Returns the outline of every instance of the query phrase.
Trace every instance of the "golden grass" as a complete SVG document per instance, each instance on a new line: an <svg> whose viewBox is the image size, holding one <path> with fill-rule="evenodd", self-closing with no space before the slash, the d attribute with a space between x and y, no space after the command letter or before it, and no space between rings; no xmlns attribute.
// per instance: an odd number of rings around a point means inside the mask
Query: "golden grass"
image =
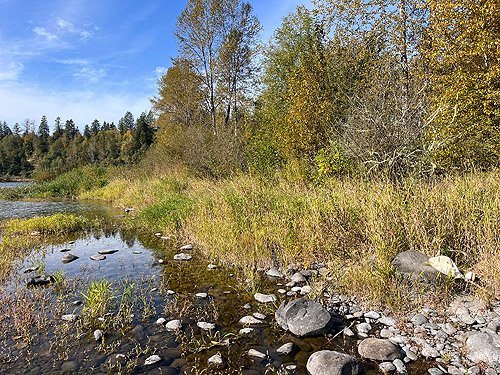
<svg viewBox="0 0 500 375"><path fill-rule="evenodd" d="M349 178L328 180L320 186L313 186L280 178L264 180L245 175L217 181L193 178L182 172L156 176L119 177L103 188L86 193L84 197L104 199L121 206L138 207L139 224L151 230L176 231L196 242L211 259L242 267L268 267L275 264L284 267L290 264L309 266L314 263L322 263L328 266L339 289L377 302L393 305L409 301L416 292L398 289L391 260L397 253L414 248L431 256L441 254L451 256L464 271L473 270L487 288L495 292L500 286L500 173L492 172L449 177L432 181L407 180L398 185L382 181Z"/></svg>

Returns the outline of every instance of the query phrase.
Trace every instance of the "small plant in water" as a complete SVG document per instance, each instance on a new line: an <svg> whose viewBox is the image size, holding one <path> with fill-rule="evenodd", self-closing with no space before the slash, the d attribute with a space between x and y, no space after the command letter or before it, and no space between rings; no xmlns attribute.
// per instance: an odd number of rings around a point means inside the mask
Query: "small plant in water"
<svg viewBox="0 0 500 375"><path fill-rule="evenodd" d="M102 327L106 321L99 320L99 318L103 319L106 315L106 313L110 312L113 308L114 293L112 289L112 283L104 280L99 281L101 282L94 281L88 288L86 292L82 294L85 302L85 305L83 313L83 318L85 323L93 327L98 326Z"/></svg>

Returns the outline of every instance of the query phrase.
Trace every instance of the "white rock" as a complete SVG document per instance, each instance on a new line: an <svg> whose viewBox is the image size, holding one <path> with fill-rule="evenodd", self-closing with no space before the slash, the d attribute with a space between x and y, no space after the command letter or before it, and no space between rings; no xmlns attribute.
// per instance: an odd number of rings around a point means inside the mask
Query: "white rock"
<svg viewBox="0 0 500 375"><path fill-rule="evenodd" d="M366 318L373 319L378 319L382 316L377 312L373 311L371 311L364 314L365 319Z"/></svg>
<svg viewBox="0 0 500 375"><path fill-rule="evenodd" d="M258 319L253 316L243 316L239 321L240 324L243 325L261 325L265 324L263 321Z"/></svg>
<svg viewBox="0 0 500 375"><path fill-rule="evenodd" d="M384 325L387 326L392 327L396 325L396 319L395 319L391 317L381 317L378 321L379 323Z"/></svg>
<svg viewBox="0 0 500 375"><path fill-rule="evenodd" d="M219 354L216 354L212 356L207 360L208 367L211 368L219 370L223 369L225 367L225 363L223 359Z"/></svg>
<svg viewBox="0 0 500 375"><path fill-rule="evenodd" d="M283 276L284 275L280 272L274 267L273 267L267 271L266 274L267 276L271 277L282 278Z"/></svg>
<svg viewBox="0 0 500 375"><path fill-rule="evenodd" d="M311 291L311 287L308 285L302 287L300 293L303 295L309 294Z"/></svg>
<svg viewBox="0 0 500 375"><path fill-rule="evenodd" d="M176 254L173 259L179 261L187 261L192 259L192 255L183 253L179 253L181 254Z"/></svg>
<svg viewBox="0 0 500 375"><path fill-rule="evenodd" d="M171 290L167 290L166 292L167 296L171 296L175 294L175 291Z"/></svg>
<svg viewBox="0 0 500 375"><path fill-rule="evenodd" d="M65 321L72 322L76 320L77 319L77 315L73 314L66 314L61 316L61 319Z"/></svg>
<svg viewBox="0 0 500 375"><path fill-rule="evenodd" d="M104 332L103 331L98 329L99 330L95 330L93 334L95 341L99 341L103 338L104 334Z"/></svg>
<svg viewBox="0 0 500 375"><path fill-rule="evenodd" d="M157 318L156 324L161 325L162 325L166 323L166 319L162 317L158 319Z"/></svg>
<svg viewBox="0 0 500 375"><path fill-rule="evenodd" d="M463 276L460 271L456 265L449 257L445 256L436 256L438 257L433 257L428 260L429 265L438 271L450 277L457 278L462 278Z"/></svg>
<svg viewBox="0 0 500 375"><path fill-rule="evenodd" d="M357 328L358 333L363 333L367 334L372 328L372 326L368 323L361 323L356 325L356 330Z"/></svg>
<svg viewBox="0 0 500 375"><path fill-rule="evenodd" d="M165 327L167 331L175 331L181 328L182 326L182 324L180 320L172 320L167 323L166 323Z"/></svg>
<svg viewBox="0 0 500 375"><path fill-rule="evenodd" d="M266 358L266 354L263 353L254 349L250 349L248 352L248 355L254 357L261 359L265 359Z"/></svg>
<svg viewBox="0 0 500 375"><path fill-rule="evenodd" d="M278 292L280 294L285 294L288 292L284 289L278 289L277 293Z"/></svg>
<svg viewBox="0 0 500 375"><path fill-rule="evenodd" d="M383 362L379 364L379 368L382 373L387 374L385 373L390 373L396 371L396 368L393 363L389 362Z"/></svg>
<svg viewBox="0 0 500 375"><path fill-rule="evenodd" d="M200 329L208 331L215 329L215 324L206 322L198 322L197 325Z"/></svg>
<svg viewBox="0 0 500 375"><path fill-rule="evenodd" d="M266 319L266 315L265 315L261 313L257 312L253 314L254 317L261 320L265 320Z"/></svg>
<svg viewBox="0 0 500 375"><path fill-rule="evenodd" d="M217 265L213 264L210 264L206 267L210 270L212 270L217 268Z"/></svg>
<svg viewBox="0 0 500 375"><path fill-rule="evenodd" d="M162 359L157 355L153 355L149 357L145 360L145 365L147 366L155 364L161 361Z"/></svg>
<svg viewBox="0 0 500 375"><path fill-rule="evenodd" d="M291 354L294 348L294 343L293 345L292 341L281 346L277 349L276 348L276 352L280 354L287 355Z"/></svg>
<svg viewBox="0 0 500 375"><path fill-rule="evenodd" d="M191 250L193 249L193 245L191 244L187 244L183 246L179 249L182 251Z"/></svg>
<svg viewBox="0 0 500 375"><path fill-rule="evenodd" d="M242 335L247 335L251 334L255 332L254 328L247 327L245 328L240 329L239 334Z"/></svg>
<svg viewBox="0 0 500 375"><path fill-rule="evenodd" d="M254 297L257 302L265 304L275 302L277 299L276 295L272 294L268 294L256 293L254 296Z"/></svg>
<svg viewBox="0 0 500 375"><path fill-rule="evenodd" d="M204 292L200 292L202 293L197 293L195 294L195 298L201 299L205 299L208 298L208 294Z"/></svg>

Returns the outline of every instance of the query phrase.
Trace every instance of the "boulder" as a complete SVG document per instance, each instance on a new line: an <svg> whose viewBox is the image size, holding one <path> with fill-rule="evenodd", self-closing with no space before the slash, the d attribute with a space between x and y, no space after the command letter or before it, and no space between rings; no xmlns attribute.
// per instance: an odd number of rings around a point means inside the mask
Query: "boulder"
<svg viewBox="0 0 500 375"><path fill-rule="evenodd" d="M488 332L478 332L468 337L466 341L467 354L467 358L473 362L484 362L492 365L496 362L500 362L500 335Z"/></svg>
<svg viewBox="0 0 500 375"><path fill-rule="evenodd" d="M439 271L429 265L429 257L422 253L415 250L408 250L397 255L392 261L393 265L398 273L412 281L423 281L429 283L435 283L441 274Z"/></svg>
<svg viewBox="0 0 500 375"><path fill-rule="evenodd" d="M364 358L372 360L381 361L392 361L396 359L401 359L404 357L401 349L390 341L386 339L371 338L367 338L362 341L359 345L358 350L359 354Z"/></svg>
<svg viewBox="0 0 500 375"><path fill-rule="evenodd" d="M354 357L347 354L326 350L313 353L308 359L306 367L309 374L314 375L360 375L364 374L364 368L360 361Z"/></svg>
<svg viewBox="0 0 500 375"><path fill-rule="evenodd" d="M328 331L331 325L331 315L320 303L310 300L300 298L289 302L284 301L277 310L275 314L276 319L279 326L297 336L301 337L319 335Z"/></svg>

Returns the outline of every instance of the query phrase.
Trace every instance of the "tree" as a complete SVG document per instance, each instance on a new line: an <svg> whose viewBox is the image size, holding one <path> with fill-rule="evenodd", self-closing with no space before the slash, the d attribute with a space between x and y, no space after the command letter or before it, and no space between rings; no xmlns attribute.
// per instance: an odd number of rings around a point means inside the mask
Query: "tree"
<svg viewBox="0 0 500 375"><path fill-rule="evenodd" d="M484 168L499 164L500 156L500 50L499 46L500 34L500 3L496 1L475 1L457 0L450 2L428 0L430 15L423 52L428 65L427 74L423 77L428 80L431 88L429 95L431 107L427 137L437 167L447 170L477 167Z"/></svg>
<svg viewBox="0 0 500 375"><path fill-rule="evenodd" d="M215 135L217 131L217 111L221 102L227 101L229 114L233 100L239 88L243 87L243 77L247 76L256 37L260 28L258 21L252 14L252 7L247 3L242 3L238 0L234 1L226 0L189 0L187 6L178 18L175 34L177 41L180 57L190 62L193 68L202 79L203 91L206 95L205 102L211 117L211 129ZM217 94L218 89L225 94L226 98L220 98Z"/></svg>
<svg viewBox="0 0 500 375"><path fill-rule="evenodd" d="M129 130L133 130L135 122L133 114L131 112L127 111L123 117L119 120L118 128L121 135L124 136L127 132Z"/></svg>
<svg viewBox="0 0 500 375"><path fill-rule="evenodd" d="M21 133L21 131L19 123L16 122L13 127L13 133L16 135L20 135Z"/></svg>
<svg viewBox="0 0 500 375"><path fill-rule="evenodd" d="M188 60L182 59L173 59L173 66L168 69L166 74L161 77L158 82L158 95L151 100L153 106L153 110L159 117L159 123L167 123L174 126L180 126L187 127L202 122L204 114L204 107L203 103L204 95L203 91L201 87L202 77L195 72ZM121 127L122 121L121 119L119 125Z"/></svg>
<svg viewBox="0 0 500 375"><path fill-rule="evenodd" d="M92 135L88 124L86 124L84 128L84 132L83 134L84 138L88 139L88 138L92 137L90 136Z"/></svg>
<svg viewBox="0 0 500 375"><path fill-rule="evenodd" d="M96 119L92 122L91 127L91 132L92 136L96 136L99 132L101 130L101 126L99 120Z"/></svg>
<svg viewBox="0 0 500 375"><path fill-rule="evenodd" d="M72 119L68 119L65 124L65 130L66 134L70 140L74 138L76 135L78 131L78 130L73 120Z"/></svg>
<svg viewBox="0 0 500 375"><path fill-rule="evenodd" d="M53 141L54 141L58 139L63 136L64 132L62 125L61 119L62 118L58 117L55 119L53 137L52 135Z"/></svg>

